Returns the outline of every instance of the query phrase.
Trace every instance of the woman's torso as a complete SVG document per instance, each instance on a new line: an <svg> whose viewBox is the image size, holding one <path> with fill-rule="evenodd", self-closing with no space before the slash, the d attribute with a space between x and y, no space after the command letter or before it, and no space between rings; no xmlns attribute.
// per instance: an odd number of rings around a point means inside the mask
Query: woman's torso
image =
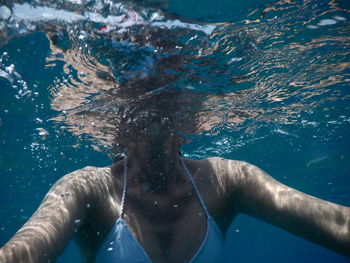
<svg viewBox="0 0 350 263"><path fill-rule="evenodd" d="M190 180L178 185L172 185L166 195L155 194L144 185L136 183L129 183L126 197L124 217L125 222L132 235L154 263L163 262L171 263L180 262L189 262L200 247L207 234L207 217ZM86 219L80 228L76 240L86 256L86 262L94 262L97 252L111 229L120 215L120 207L123 188L123 167L122 162L116 164L109 168L96 168L92 170L98 177L98 182L94 192L95 196L91 198L95 202L90 202L88 206L89 211ZM210 215L220 227L221 231L225 231L232 219L234 207L234 200L226 196L224 188L218 187L223 179L208 161L204 160L195 161L186 159L185 162L196 184ZM224 212L228 209L232 211L228 214Z"/></svg>

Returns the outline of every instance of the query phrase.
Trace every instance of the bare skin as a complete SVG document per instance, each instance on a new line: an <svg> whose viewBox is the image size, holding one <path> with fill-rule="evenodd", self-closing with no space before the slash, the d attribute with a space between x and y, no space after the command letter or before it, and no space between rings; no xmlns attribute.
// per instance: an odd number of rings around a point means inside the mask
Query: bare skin
<svg viewBox="0 0 350 263"><path fill-rule="evenodd" d="M234 217L239 213L247 214L282 228L296 235L333 250L350 258L350 208L318 199L295 190L280 183L258 168L248 163L218 158L208 158L201 160L184 159L202 195L210 213L224 233ZM206 230L206 220L205 215L191 185L180 164L176 140L170 139L157 150L150 151L149 144L143 143L135 144L130 147L127 160L128 170L128 187L125 220L136 238L154 263L168 262L172 263L189 261L202 243ZM36 212L28 221L0 251L0 262L53 262L60 254L71 239L75 238L84 258L84 262L94 262L98 249L119 215L123 181L124 160L105 168L87 167L64 176L51 189ZM155 158L161 161L162 170L152 167ZM159 184L159 179L165 183Z"/></svg>

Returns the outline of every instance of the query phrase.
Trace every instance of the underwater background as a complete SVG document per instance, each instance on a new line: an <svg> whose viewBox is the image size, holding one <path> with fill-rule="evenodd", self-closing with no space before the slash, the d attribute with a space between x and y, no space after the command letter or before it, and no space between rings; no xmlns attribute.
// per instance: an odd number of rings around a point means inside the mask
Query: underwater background
<svg viewBox="0 0 350 263"><path fill-rule="evenodd" d="M171 79L171 88L183 96L186 113L179 119L194 115L197 122L196 130L183 126L185 142L181 150L185 157L196 159L214 156L247 161L261 168L284 184L320 198L348 206L350 205L350 13L350 2L341 0L323 1L287 1L224 0L126 1L117 2L107 1L62 0L55 1L1 1L0 14L0 240L1 247L22 226L35 210L50 187L65 174L88 165L104 167L111 164L111 157L108 153L112 146L113 129L109 129L111 122L116 120L114 108L118 100L109 100L106 91L116 83L121 83L150 74L165 80ZM226 254L227 262L350 262L347 258L294 236L277 228L240 214L232 224L227 235ZM57 262L81 262L73 241ZM162 71L153 70L154 61L173 56L179 59ZM159 92L156 86L150 95ZM44 7L45 16L39 14ZM128 39L129 31L134 38Z"/></svg>

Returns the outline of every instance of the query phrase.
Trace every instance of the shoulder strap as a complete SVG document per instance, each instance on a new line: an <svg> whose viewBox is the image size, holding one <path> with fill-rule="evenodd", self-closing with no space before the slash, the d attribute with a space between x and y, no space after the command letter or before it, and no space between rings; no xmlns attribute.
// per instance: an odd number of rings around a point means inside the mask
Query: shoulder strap
<svg viewBox="0 0 350 263"><path fill-rule="evenodd" d="M182 158L180 158L181 163L184 168L186 174L190 180L196 193L197 197L200 202L202 207L205 212L207 217L209 217L210 216L204 201L194 180L192 176L184 162ZM124 214L124 209L126 196L127 188L127 158L125 158L124 165L123 184L123 189L121 203L120 214L119 218L122 218L123 220Z"/></svg>
<svg viewBox="0 0 350 263"><path fill-rule="evenodd" d="M183 166L186 174L189 178L192 184L194 189L195 189L196 194L208 218L210 216L204 201L195 182L185 163L181 157L180 159L181 163Z"/></svg>
<svg viewBox="0 0 350 263"><path fill-rule="evenodd" d="M124 215L124 208L126 195L127 189L127 158L125 158L124 165L123 183L123 190L121 202L120 214L119 218L123 219Z"/></svg>

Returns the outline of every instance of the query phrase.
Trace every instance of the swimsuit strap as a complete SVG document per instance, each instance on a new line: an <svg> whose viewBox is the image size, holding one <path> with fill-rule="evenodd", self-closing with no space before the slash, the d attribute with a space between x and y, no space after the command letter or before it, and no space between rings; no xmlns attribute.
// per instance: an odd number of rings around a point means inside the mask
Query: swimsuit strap
<svg viewBox="0 0 350 263"><path fill-rule="evenodd" d="M196 194L208 218L210 215L208 211L204 201L196 184L192 176L184 162L182 158L180 156L180 160L184 168L185 172L189 178L192 184L194 189L195 189Z"/></svg>
<svg viewBox="0 0 350 263"><path fill-rule="evenodd" d="M124 215L124 207L126 195L127 189L127 158L125 158L124 165L123 183L123 190L121 204L120 214L119 218L123 219Z"/></svg>
<svg viewBox="0 0 350 263"><path fill-rule="evenodd" d="M190 180L195 190L196 194L207 217L211 216L210 215L208 211L204 201L196 184L192 176L184 162L182 158L180 158L181 163L184 168L186 174ZM126 196L127 188L127 158L125 158L124 166L123 183L123 190L121 203L120 214L119 218L123 219L124 215L124 209Z"/></svg>

